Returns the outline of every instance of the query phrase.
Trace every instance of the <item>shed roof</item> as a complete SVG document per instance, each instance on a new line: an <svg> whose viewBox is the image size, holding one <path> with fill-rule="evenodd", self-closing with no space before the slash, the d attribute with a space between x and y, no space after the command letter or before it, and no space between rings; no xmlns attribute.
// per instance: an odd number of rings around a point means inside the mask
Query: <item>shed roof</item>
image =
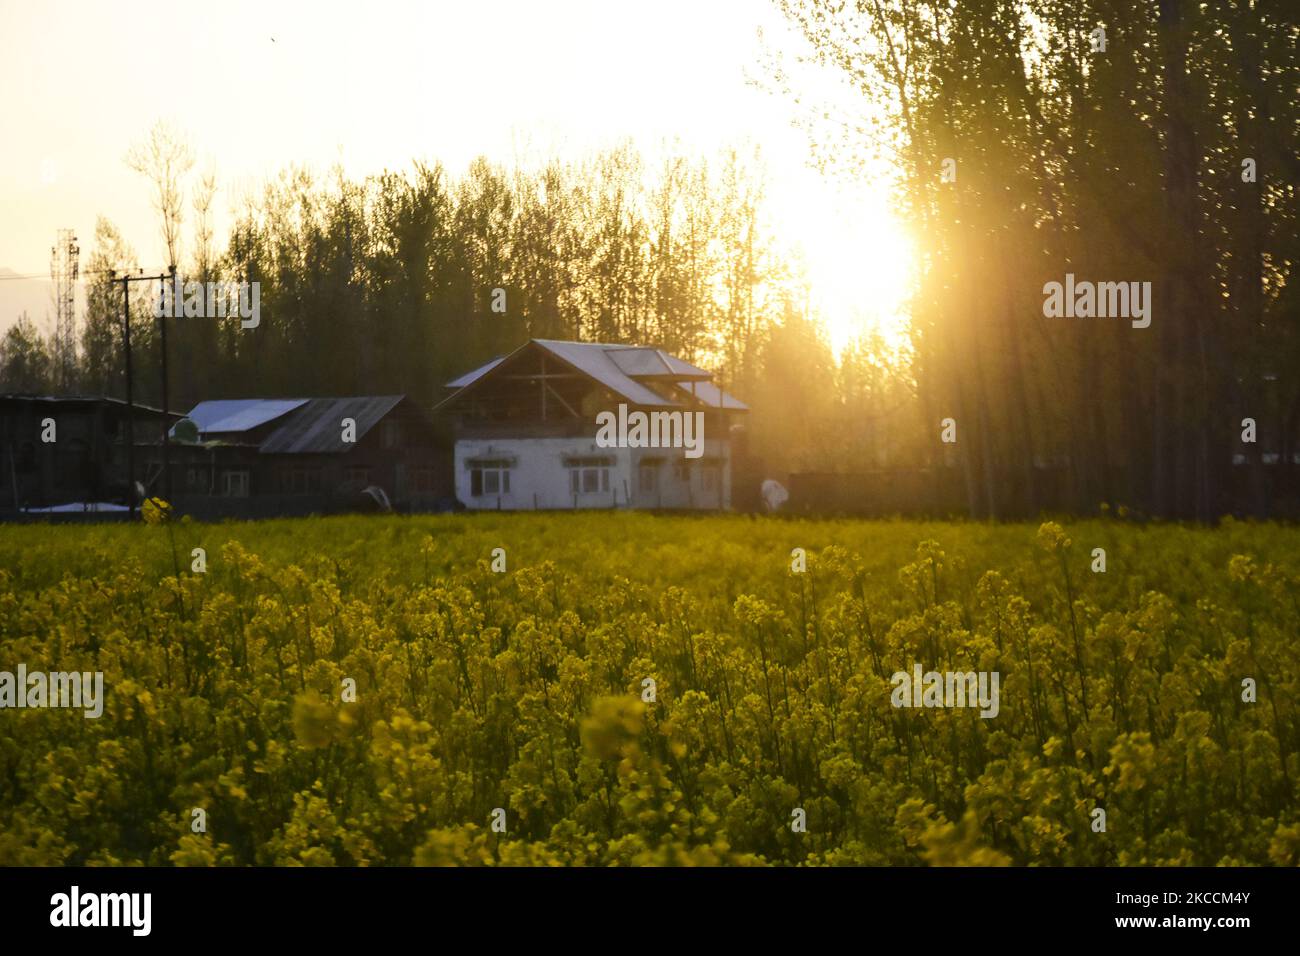
<svg viewBox="0 0 1300 956"><path fill-rule="evenodd" d="M0 393L0 402L21 404L37 402L54 405L85 405L102 404L116 406L124 409L128 406L124 400L109 396L91 395L48 395L29 393ZM162 409L138 402L133 402L132 407L135 412L162 415ZM167 414L172 417L180 417L180 413L168 410Z"/></svg>
<svg viewBox="0 0 1300 956"><path fill-rule="evenodd" d="M661 350L660 354L664 359L674 375L680 379L712 380L712 374L677 357Z"/></svg>
<svg viewBox="0 0 1300 956"><path fill-rule="evenodd" d="M682 390L693 395L695 399L710 407L723 410L740 411L749 411L748 405L726 392L710 381L684 381L676 383Z"/></svg>
<svg viewBox="0 0 1300 956"><path fill-rule="evenodd" d="M457 389L467 386L500 364L507 356L498 356L485 364L447 383L446 388Z"/></svg>
<svg viewBox="0 0 1300 956"><path fill-rule="evenodd" d="M349 451L354 445L342 441L342 420L351 417L356 423L356 441L360 440L369 430L403 400L403 395L333 398L311 398L261 443L261 453L285 454L308 453L337 453Z"/></svg>
<svg viewBox="0 0 1300 956"><path fill-rule="evenodd" d="M274 420L307 403L308 399L239 399L235 400L214 400L201 402L190 411L187 417L194 421L201 434L218 433L234 433L248 431Z"/></svg>
<svg viewBox="0 0 1300 956"><path fill-rule="evenodd" d="M616 366L626 374L640 378L649 377L659 378L671 377L672 371L663 355L658 349L639 347L616 348L607 346L605 350Z"/></svg>

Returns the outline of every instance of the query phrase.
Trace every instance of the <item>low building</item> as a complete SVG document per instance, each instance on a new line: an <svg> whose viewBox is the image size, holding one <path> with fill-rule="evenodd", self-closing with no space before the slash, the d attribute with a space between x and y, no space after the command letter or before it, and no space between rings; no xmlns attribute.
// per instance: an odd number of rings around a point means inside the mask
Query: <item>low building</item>
<svg viewBox="0 0 1300 956"><path fill-rule="evenodd" d="M133 432L137 469L149 451L142 447L160 438L165 423L180 416L167 416L159 409L137 404L131 407L131 429L127 429L128 405L117 398L91 396L9 395L0 395L0 513L59 510L111 510L110 506L127 507L127 433Z"/></svg>
<svg viewBox="0 0 1300 956"><path fill-rule="evenodd" d="M377 488L396 510L434 510L452 505L448 443L440 440L431 418L404 395L322 398L217 400L199 403L175 429L167 451L173 502L179 510L203 517L233 516L261 517L351 510L364 504L364 489ZM152 447L147 482L149 493L165 495L161 447Z"/></svg>
<svg viewBox="0 0 1300 956"><path fill-rule="evenodd" d="M468 508L510 510L616 508L722 510L731 508L732 436L748 406L716 386L709 373L657 348L535 339L447 384L452 393L435 409L450 420L454 436L454 486L457 499ZM623 427L640 414L650 423L649 434ZM618 442L611 444L609 424L617 424Z"/></svg>

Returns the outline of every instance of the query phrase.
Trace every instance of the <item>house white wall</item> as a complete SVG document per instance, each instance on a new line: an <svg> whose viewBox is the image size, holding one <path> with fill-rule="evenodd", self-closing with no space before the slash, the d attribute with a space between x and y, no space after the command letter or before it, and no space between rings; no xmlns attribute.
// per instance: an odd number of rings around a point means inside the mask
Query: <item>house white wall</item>
<svg viewBox="0 0 1300 956"><path fill-rule="evenodd" d="M682 448L601 448L592 437L459 439L454 446L454 479L457 498L470 509L530 510L547 509L622 508L724 510L730 507L731 466L729 440L705 439L701 458L686 459ZM577 458L609 458L608 491L573 494L567 460ZM472 495L472 463L489 460L507 460L510 464L509 493ZM642 463L654 471L653 488L643 486ZM676 464L685 462L687 473L683 481Z"/></svg>

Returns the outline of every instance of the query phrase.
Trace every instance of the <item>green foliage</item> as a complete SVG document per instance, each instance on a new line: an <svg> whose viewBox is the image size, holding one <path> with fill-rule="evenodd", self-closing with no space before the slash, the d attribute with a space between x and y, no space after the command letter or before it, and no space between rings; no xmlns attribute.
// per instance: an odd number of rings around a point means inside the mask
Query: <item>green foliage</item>
<svg viewBox="0 0 1300 956"><path fill-rule="evenodd" d="M103 670L107 695L101 719L62 709L0 710L0 864L303 865L1210 865L1228 863L1295 865L1300 856L1300 730L1296 530L1228 522L1216 531L1095 521L1058 526L768 521L608 514L326 519L255 524L8 528L0 540L0 669ZM917 662L927 669L999 671L1001 712L987 720L971 709L894 709L889 677ZM209 573L177 572L172 550L208 549ZM493 574L486 559L494 546L508 549L512 573ZM1091 547L1107 548L1108 573L1089 572ZM790 572L790 548L808 550L807 573ZM191 831L192 809L206 810L207 832ZM1245 677L1258 682L1258 702L1241 700ZM791 831L793 809L806 811L807 833ZM1106 832L1092 832L1092 810L1106 810ZM506 832L492 829L493 809L506 810ZM356 702L344 700L344 679L356 681Z"/></svg>

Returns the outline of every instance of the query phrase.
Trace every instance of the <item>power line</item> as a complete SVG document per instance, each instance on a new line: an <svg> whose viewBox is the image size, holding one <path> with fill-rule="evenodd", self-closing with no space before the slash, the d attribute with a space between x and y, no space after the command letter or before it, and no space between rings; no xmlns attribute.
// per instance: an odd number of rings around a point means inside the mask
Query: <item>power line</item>
<svg viewBox="0 0 1300 956"><path fill-rule="evenodd" d="M0 281L9 280L21 280L42 279L49 280L49 273L40 273L38 274L30 274L0 275ZM129 270L111 269L79 269L79 275L129 274ZM145 272L144 268L136 270L142 276Z"/></svg>

